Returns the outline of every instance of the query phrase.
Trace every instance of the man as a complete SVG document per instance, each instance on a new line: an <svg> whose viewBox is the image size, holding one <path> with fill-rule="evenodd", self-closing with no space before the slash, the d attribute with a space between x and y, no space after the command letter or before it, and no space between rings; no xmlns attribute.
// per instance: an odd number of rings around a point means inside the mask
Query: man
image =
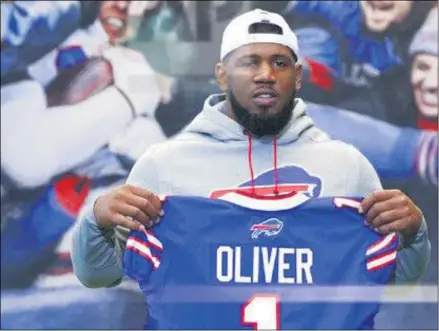
<svg viewBox="0 0 439 331"><path fill-rule="evenodd" d="M221 48L221 62L215 68L216 78L224 94L210 96L206 101L203 110L183 132L169 141L150 148L134 166L126 184L100 196L95 202L94 207L80 221L74 233L72 255L75 274L85 286L94 288L113 286L119 283L123 276L120 260L128 230L152 226L163 214L158 194L196 195L217 198L239 189L255 195L275 195L296 190L305 185L312 196L367 195L362 204L362 209L370 226L383 233L398 231L402 242L397 259L396 283L413 282L419 279L428 264L430 252L426 223L421 212L404 193L393 190L383 191L376 173L366 158L353 147L338 141L330 140L327 135L316 127L306 113L306 107L302 100L295 97L296 90L300 88L302 68L298 61L297 38L280 15L255 9L236 18L224 30Z"/></svg>

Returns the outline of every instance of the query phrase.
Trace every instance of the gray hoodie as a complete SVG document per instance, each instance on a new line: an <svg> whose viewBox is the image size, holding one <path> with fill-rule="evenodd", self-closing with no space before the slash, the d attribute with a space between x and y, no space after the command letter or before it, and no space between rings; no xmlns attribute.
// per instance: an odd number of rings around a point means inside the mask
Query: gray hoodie
<svg viewBox="0 0 439 331"><path fill-rule="evenodd" d="M332 140L323 132L314 126L313 122L307 114L305 104L301 99L297 99L290 124L275 138L258 138L247 135L239 124L224 114L224 95L212 95L206 100L203 111L177 136L163 143L153 146L137 161L126 182L160 194L176 194L183 195L214 196L226 190L247 187L263 194L290 189L293 185L306 184L314 184L312 192L313 196L363 196L382 188L377 174L366 158L354 147L340 141ZM122 277L121 256L128 231L120 228L103 231L98 228L91 209L79 222L73 237L72 259L75 273L81 282L88 287L98 287L113 286L119 283ZM399 251L397 258L396 282L414 282L424 273L430 257L430 245L427 235L425 219L421 228L416 236L409 241L405 240L406 246ZM316 179L318 184L304 181Z"/></svg>

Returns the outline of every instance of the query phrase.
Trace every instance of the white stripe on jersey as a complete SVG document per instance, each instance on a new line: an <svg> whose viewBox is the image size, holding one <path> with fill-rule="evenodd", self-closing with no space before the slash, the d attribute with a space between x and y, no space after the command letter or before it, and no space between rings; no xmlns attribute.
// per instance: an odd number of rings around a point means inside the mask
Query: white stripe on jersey
<svg viewBox="0 0 439 331"><path fill-rule="evenodd" d="M370 246L369 247L366 252L366 256L368 256L377 252L385 248L391 244L396 238L396 233L391 233Z"/></svg>
<svg viewBox="0 0 439 331"><path fill-rule="evenodd" d="M163 250L163 246L162 244L157 238L150 230L148 230L144 231L145 236L146 234L147 239L152 246L153 246L157 249L161 251Z"/></svg>
<svg viewBox="0 0 439 331"><path fill-rule="evenodd" d="M367 262L367 269L368 271L372 271L378 269L387 265L391 263L396 259L397 251L395 250L380 256L376 258L372 259Z"/></svg>
<svg viewBox="0 0 439 331"><path fill-rule="evenodd" d="M160 261L157 257L153 255L150 249L147 245L147 243L141 242L138 238L134 237L129 237L126 244L126 248L137 252L150 261L153 265L154 269L157 269L160 265Z"/></svg>

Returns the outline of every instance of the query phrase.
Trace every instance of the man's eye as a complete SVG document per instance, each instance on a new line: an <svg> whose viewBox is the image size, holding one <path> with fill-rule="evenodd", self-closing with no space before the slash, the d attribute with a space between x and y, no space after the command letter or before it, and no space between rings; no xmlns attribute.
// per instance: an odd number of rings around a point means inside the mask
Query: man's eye
<svg viewBox="0 0 439 331"><path fill-rule="evenodd" d="M252 66L256 64L256 60L254 59L246 59L242 61L241 62L243 66Z"/></svg>
<svg viewBox="0 0 439 331"><path fill-rule="evenodd" d="M280 60L275 60L274 63L275 66L280 67L286 67L287 65L286 61Z"/></svg>

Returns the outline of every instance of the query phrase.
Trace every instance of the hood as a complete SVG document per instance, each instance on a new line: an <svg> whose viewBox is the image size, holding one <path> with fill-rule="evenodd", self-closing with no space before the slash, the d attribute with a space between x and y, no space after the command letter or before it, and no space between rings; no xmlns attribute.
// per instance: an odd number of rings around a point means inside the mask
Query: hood
<svg viewBox="0 0 439 331"><path fill-rule="evenodd" d="M188 125L184 131L186 132L210 136L213 139L221 141L248 141L248 135L244 133L243 127L225 114L225 94L216 94L208 97L204 104L202 112L196 116L192 122ZM296 98L293 114L290 121L280 134L277 135L276 140L279 145L290 143L298 139L303 134L314 127L314 123L309 116L307 116L305 103L300 98ZM252 137L256 140L263 140L272 141L274 137L264 137L260 138Z"/></svg>

